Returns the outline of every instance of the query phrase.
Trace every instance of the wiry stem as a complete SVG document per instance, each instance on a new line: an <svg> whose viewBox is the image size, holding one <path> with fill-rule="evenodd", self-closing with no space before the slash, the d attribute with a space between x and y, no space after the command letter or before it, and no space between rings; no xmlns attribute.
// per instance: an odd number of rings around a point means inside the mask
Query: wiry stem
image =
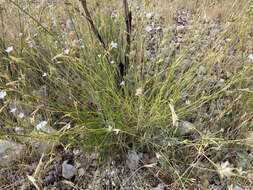
<svg viewBox="0 0 253 190"><path fill-rule="evenodd" d="M106 49L106 45L102 38L102 37L99 32L97 28L96 28L91 16L87 6L87 1L85 0L79 0L81 3L85 13L85 16L91 27L91 28L95 35L98 39L99 41L102 45L104 49Z"/></svg>

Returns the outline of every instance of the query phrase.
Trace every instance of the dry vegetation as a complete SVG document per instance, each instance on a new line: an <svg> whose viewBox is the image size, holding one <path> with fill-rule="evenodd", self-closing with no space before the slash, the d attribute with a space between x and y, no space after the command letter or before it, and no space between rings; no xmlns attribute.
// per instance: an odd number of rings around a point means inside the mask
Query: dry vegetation
<svg viewBox="0 0 253 190"><path fill-rule="evenodd" d="M121 0L89 0L87 8L84 0L58 1L0 0L0 189L123 189L207 189L250 190L253 186L253 97L252 93L253 39L253 3L249 0Z"/></svg>

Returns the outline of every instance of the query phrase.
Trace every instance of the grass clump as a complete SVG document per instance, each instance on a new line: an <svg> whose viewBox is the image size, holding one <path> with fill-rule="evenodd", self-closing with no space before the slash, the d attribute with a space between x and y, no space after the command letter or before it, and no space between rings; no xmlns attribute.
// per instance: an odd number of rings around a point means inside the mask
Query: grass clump
<svg viewBox="0 0 253 190"><path fill-rule="evenodd" d="M247 50L244 46L252 24L250 2L245 0L243 4L237 1L233 7L240 6L242 10L237 10L237 15L231 14L217 38L210 43L203 55L199 55L189 60L190 50L185 47L178 48L168 62L166 58L171 52L164 52L168 43L169 35L165 34L160 38L156 48L156 58L151 58L145 54L146 36L142 20L143 14L137 15L138 11L132 6L133 15L131 37L131 50L129 43L123 10L111 10L105 2L89 5L95 9L87 22L87 17L77 1L69 5L63 4L59 7L52 5L31 5L19 3L12 1L9 5L3 4L3 9L7 11L6 17L2 17L2 35L0 43L0 89L7 94L1 101L1 138L11 137L20 141L24 138L45 138L68 145L81 147L85 150L98 151L104 156L113 154L122 157L124 152L134 148L139 151L147 151L151 154L156 154L161 164L160 168L166 177L163 183L171 184L186 189L196 182L196 174L202 172L202 166L212 172L218 171L221 178L234 176L238 176L245 184L250 184L250 180L236 170L230 175L221 173L225 167L230 167L219 160L223 153L232 148L246 149L245 133L251 130L252 111L251 106L245 106L246 102L251 103L252 97L250 71L251 62L247 59ZM46 134L34 132L34 127L42 121L46 121L55 131ZM17 134L15 130L17 126L24 130L21 134ZM203 6L195 8L202 14ZM13 106L16 110L14 114L9 112ZM214 150L220 150L222 154L216 154ZM14 22L7 21L10 16ZM196 46L200 46L200 42L196 41ZM89 19L92 19L93 27Z"/></svg>

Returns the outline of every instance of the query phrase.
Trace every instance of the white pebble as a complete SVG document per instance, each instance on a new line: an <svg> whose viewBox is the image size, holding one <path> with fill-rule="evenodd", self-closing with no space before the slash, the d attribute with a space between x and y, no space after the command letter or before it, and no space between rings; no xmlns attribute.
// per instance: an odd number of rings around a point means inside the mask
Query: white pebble
<svg viewBox="0 0 253 190"><path fill-rule="evenodd" d="M66 163L69 161L64 161L62 165L62 176L66 179L70 179L76 175L77 171L77 170L73 165L69 164Z"/></svg>
<svg viewBox="0 0 253 190"><path fill-rule="evenodd" d="M0 99L3 99L6 95L7 97L7 92L2 90L0 92Z"/></svg>

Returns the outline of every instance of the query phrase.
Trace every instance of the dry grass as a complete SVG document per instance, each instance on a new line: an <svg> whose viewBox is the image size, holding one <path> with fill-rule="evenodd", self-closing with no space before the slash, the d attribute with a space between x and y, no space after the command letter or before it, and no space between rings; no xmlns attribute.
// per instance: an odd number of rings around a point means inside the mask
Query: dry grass
<svg viewBox="0 0 253 190"><path fill-rule="evenodd" d="M252 61L246 57L253 51L252 32L253 28L252 21L253 12L250 0L235 1L227 0L218 1L210 0L201 1L187 0L131 1L130 6L133 11L132 50L130 54L130 66L126 75L122 78L118 74L126 52L125 25L122 5L117 1L89 1L88 7L92 14L92 18L105 43L105 48L100 45L83 14L83 10L78 1L67 3L58 2L54 3L21 1L0 2L0 90L7 91L7 96L0 100L0 114L1 138L14 140L29 145L33 151L36 140L42 139L60 144L67 150L78 147L88 152L96 151L100 153L99 159L107 158L124 160L125 154L134 148L138 152L147 152L150 158L142 161L142 165L128 178L145 169L154 175L157 181L175 189L189 189L195 187L201 189L213 188L212 179L216 176L221 184L216 186L231 188L238 184L250 189L252 185L252 168L250 156L252 149L252 142L248 136L252 130ZM28 180L39 189L44 185L41 164L45 158L43 154L40 161L29 175ZM35 130L37 124L42 121L47 121L52 132L44 133ZM10 113L10 108L14 103L18 111L26 115L21 119L18 114ZM25 130L21 135L14 131L17 126ZM7 54L6 49L12 45L15 49ZM4 185L8 183L4 177L0 181ZM52 164L46 161L45 171ZM152 165L154 158L158 165ZM117 47L112 46L116 41ZM24 160L24 165L29 164ZM75 185L69 182L70 186Z"/></svg>

